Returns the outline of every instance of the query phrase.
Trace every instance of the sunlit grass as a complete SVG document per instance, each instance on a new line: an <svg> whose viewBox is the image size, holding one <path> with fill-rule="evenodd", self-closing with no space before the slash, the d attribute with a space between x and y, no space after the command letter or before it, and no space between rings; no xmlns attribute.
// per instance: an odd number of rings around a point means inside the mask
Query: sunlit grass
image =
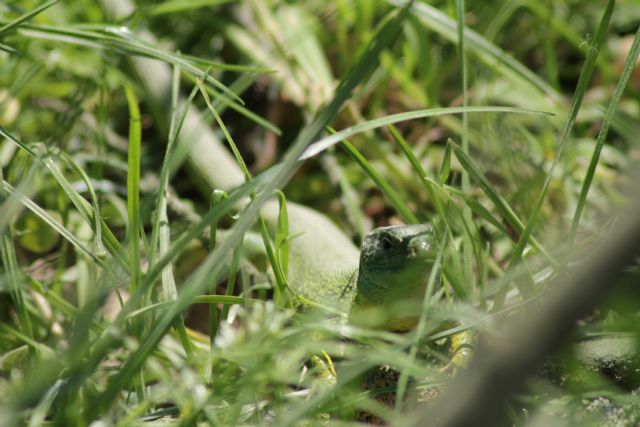
<svg viewBox="0 0 640 427"><path fill-rule="evenodd" d="M448 378L441 370L449 358L446 338L466 328L497 337L522 310L544 305L545 285L572 270L580 259L605 238L635 193L626 189L637 153L637 79L634 72L640 48L640 30L623 18L632 7L612 2L446 2L364 1L271 3L209 0L150 2L19 2L0 6L0 201L2 279L0 292L0 425L86 425L95 421L122 426L165 419L176 424L249 425L382 420L392 424L414 422L411 411L421 390L436 391ZM297 280L309 271L355 268L360 240L373 226L430 221L443 243L428 295L419 328L404 334L350 326L330 301L306 301ZM553 366L570 379L564 384L544 375L511 403L513 424L560 412L577 423L609 412L602 407L587 414L571 401L607 402L631 421L638 408L634 375L617 382L575 363L587 358L576 345ZM634 293L622 294L578 323L577 336L638 336ZM325 374L315 355L338 372L333 385L316 381ZM389 394L396 392L407 399L389 403ZM619 44L629 47L621 53L607 47Z"/></svg>

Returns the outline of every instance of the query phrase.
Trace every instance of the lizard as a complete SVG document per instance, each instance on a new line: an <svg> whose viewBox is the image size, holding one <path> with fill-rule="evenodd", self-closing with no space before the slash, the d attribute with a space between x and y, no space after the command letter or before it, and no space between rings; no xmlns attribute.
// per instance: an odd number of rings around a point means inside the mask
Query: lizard
<svg viewBox="0 0 640 427"><path fill-rule="evenodd" d="M429 277L438 253L436 235L431 224L417 224L397 225L375 228L366 235L359 250L333 222L315 210L293 203L288 204L289 216L290 253L288 279L292 291L305 299L342 313L349 322L361 326L403 332L413 329L418 320ZM451 348L452 356L450 364L444 369L451 371L458 366L466 366L470 359L475 338L475 333L463 332L453 335ZM261 212L269 224L276 224L278 211L276 203L267 205Z"/></svg>
<svg viewBox="0 0 640 427"><path fill-rule="evenodd" d="M419 317L429 277L438 253L435 231L430 224L417 224L397 225L375 228L364 237L360 250L328 217L313 209L294 203L288 203L289 229L289 265L287 281L295 299L303 305L320 306L330 312L339 314L350 323L360 326L404 333L414 328ZM447 370L466 365L470 359L475 338L473 333L462 332L452 336L452 358ZM242 246L246 256L251 259L265 256L265 250L259 233L249 232L245 236ZM279 208L276 202L268 202L261 212L262 216L272 228L278 223ZM218 230L220 241L226 238L226 230Z"/></svg>

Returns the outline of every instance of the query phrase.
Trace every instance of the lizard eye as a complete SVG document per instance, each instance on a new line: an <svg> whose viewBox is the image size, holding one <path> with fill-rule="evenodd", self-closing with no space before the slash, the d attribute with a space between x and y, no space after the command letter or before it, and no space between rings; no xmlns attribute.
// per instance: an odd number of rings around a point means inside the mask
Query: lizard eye
<svg viewBox="0 0 640 427"><path fill-rule="evenodd" d="M382 247L384 251L388 251L389 250L393 247L393 243L389 237L387 236L382 236L381 241Z"/></svg>

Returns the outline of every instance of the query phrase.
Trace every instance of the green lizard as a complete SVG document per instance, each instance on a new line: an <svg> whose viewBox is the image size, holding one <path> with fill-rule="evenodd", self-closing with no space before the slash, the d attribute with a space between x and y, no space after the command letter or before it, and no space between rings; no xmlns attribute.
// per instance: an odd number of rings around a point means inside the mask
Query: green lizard
<svg viewBox="0 0 640 427"><path fill-rule="evenodd" d="M374 230L365 237L360 252L359 261L343 271L317 278L313 282L291 283L292 287L306 298L334 307L340 307L344 312L349 313L350 321L364 326L379 327L389 330L402 331L411 329L416 323L419 313L419 307L424 297L428 277L436 255L435 240L432 229L429 225L420 224L383 227Z"/></svg>
<svg viewBox="0 0 640 427"><path fill-rule="evenodd" d="M432 227L426 224L393 226L377 228L365 236L360 252L327 218L308 208L292 204L288 207L291 220L289 225L290 251L288 282L293 292L310 301L346 314L352 313L351 318L362 324L361 312L374 312L377 307L388 311L395 304L422 302L429 274L436 256L436 243ZM408 330L414 325L419 312L385 319L370 319L370 325L391 330ZM275 223L276 210L271 207L262 212L269 223ZM407 314L405 306L402 312Z"/></svg>
<svg viewBox="0 0 640 427"><path fill-rule="evenodd" d="M293 291L304 298L322 306L328 307L348 315L349 321L358 325L396 331L407 331L414 327L420 314L427 283L437 252L436 240L432 227L427 224L389 226L375 229L365 236L360 252L347 237L326 217L311 209L295 204L288 204L289 214L290 253L288 282ZM452 338L453 365L467 365L470 355L470 345L474 340L473 334L462 333ZM277 212L275 204L263 209L263 214L269 223L275 223Z"/></svg>
<svg viewBox="0 0 640 427"><path fill-rule="evenodd" d="M411 330L415 325L420 314L428 280L437 254L436 239L432 227L426 224L402 225L377 228L365 236L361 251L324 215L312 209L293 203L288 203L289 229L290 239L288 281L291 290L302 301L339 313L356 325L399 332ZM452 337L452 364L456 366L467 365L476 334L460 333ZM243 245L245 256L252 258L266 255L259 233L246 233ZM278 221L279 208L276 202L269 202L260 213L269 225L275 227ZM225 239L226 231L219 230L220 240Z"/></svg>

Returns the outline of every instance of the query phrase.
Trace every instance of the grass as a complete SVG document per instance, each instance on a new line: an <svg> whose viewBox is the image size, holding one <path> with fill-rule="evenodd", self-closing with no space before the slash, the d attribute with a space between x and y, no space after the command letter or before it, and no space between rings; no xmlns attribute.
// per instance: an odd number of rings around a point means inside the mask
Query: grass
<svg viewBox="0 0 640 427"><path fill-rule="evenodd" d="M596 307L586 304L558 324L529 330L531 353L553 358L553 373L517 372L513 377L526 382L525 391L513 396L506 385L471 396L446 396L415 408L416 396L430 395L451 378L440 371L448 359L448 338L466 328L492 339L478 352L491 355L517 320L534 313L563 320L550 288L597 264L589 255L616 233L637 197L632 173L637 152L640 31L633 3L526 0L521 2L407 1L272 2L182 1L148 2L44 2L25 0L0 6L0 155L1 177L0 425L86 425L96 421L120 426L150 424L164 418L175 425L206 425L332 423L380 420L392 424L433 423L435 414L452 426L445 408L460 406L459 414L493 394L506 396L485 416L494 426L507 416L511 424L567 419L569 424L618 422L631 426L638 415L636 353L627 354L630 368L607 376L580 341L592 337L638 340L636 291L627 284L637 276L637 264L626 265L627 279L610 279L610 293ZM329 300L309 298L305 286L357 266L357 246L372 227L398 223L431 222L438 236L440 253L425 296L418 328L403 335L335 321L340 309ZM563 345L546 346L544 330L564 331ZM578 306L595 287L587 278L573 296ZM451 384L474 384L474 365ZM300 310L301 300L317 308Z"/></svg>

